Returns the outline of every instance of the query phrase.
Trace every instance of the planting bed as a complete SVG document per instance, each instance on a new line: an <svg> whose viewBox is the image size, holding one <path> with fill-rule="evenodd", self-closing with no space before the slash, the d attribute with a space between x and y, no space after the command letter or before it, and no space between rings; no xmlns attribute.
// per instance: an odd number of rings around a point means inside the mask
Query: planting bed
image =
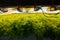
<svg viewBox="0 0 60 40"><path fill-rule="evenodd" d="M19 39L20 37L21 39L24 38L28 37L30 34L34 34L36 36L37 40L43 40L44 37L48 37L52 39L53 40L58 39L56 40L60 40L60 14L57 15L53 14L51 15L45 14L46 16L44 16L44 15L40 13L41 14L10 14L4 15L0 15L0 38L3 36L9 36L10 39L8 40L13 40L17 35ZM45 17L47 16L52 16L54 17Z"/></svg>

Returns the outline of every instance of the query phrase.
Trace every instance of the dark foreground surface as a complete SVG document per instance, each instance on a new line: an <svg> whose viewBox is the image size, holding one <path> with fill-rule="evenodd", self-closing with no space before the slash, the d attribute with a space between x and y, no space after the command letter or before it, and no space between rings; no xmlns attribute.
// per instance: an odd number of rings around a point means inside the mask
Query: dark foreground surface
<svg viewBox="0 0 60 40"><path fill-rule="evenodd" d="M0 38L0 40L37 40L36 36L33 34L32 34L26 38L22 39L17 36L13 39L8 38L10 37L2 36ZM43 37L45 38L42 40L51 40L48 36L48 38Z"/></svg>

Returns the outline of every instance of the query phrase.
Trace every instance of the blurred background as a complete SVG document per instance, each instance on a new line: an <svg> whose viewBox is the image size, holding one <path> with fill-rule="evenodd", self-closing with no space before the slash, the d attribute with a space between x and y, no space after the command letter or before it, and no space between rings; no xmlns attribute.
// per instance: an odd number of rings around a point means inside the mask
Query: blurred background
<svg viewBox="0 0 60 40"><path fill-rule="evenodd" d="M36 4L37 5L59 5L60 3L59 4L60 0L0 0L0 7L9 6L18 6L16 5L24 6L28 6Z"/></svg>

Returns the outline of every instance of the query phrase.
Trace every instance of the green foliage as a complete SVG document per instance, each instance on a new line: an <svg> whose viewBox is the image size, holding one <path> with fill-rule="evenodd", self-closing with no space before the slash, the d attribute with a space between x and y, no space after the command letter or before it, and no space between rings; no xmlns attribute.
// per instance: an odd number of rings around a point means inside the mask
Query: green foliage
<svg viewBox="0 0 60 40"><path fill-rule="evenodd" d="M54 40L56 38L60 40L59 38L60 36L59 37L60 33L60 14L54 17L50 18L45 17L43 14L9 14L11 15L8 14L6 15L1 15L0 18L0 36L5 35L6 36L10 36L11 38L15 38L13 37L18 36L22 38L29 36L29 34L33 33L37 35L38 39L39 40L43 40L44 37L49 37L53 39L51 40Z"/></svg>

